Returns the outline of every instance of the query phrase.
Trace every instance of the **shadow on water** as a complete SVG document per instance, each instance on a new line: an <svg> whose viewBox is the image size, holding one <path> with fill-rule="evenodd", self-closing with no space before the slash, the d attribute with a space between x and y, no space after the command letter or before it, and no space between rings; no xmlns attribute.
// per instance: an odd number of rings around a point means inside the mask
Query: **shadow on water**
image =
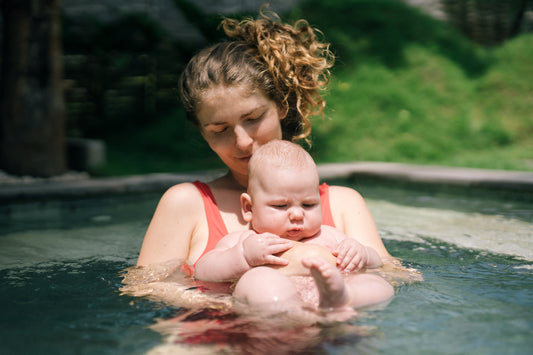
<svg viewBox="0 0 533 355"><path fill-rule="evenodd" d="M155 332L146 330L155 317L167 317L172 312L172 308L138 299L133 302L131 298L119 297L118 290L121 280L118 271L126 267L125 263L104 261L92 258L85 260L51 261L29 267L4 269L0 271L0 307L2 316L0 341L0 352L4 354L38 353L43 354L90 353L107 354L120 353L141 354L159 342L161 337Z"/></svg>

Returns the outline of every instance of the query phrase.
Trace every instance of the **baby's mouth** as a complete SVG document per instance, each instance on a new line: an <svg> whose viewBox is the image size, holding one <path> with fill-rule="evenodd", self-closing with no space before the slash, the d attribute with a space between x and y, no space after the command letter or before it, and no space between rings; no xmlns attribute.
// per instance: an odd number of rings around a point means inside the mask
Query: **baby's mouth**
<svg viewBox="0 0 533 355"><path fill-rule="evenodd" d="M287 231L287 235L290 237L296 237L300 235L303 231L303 229L301 228L295 228Z"/></svg>

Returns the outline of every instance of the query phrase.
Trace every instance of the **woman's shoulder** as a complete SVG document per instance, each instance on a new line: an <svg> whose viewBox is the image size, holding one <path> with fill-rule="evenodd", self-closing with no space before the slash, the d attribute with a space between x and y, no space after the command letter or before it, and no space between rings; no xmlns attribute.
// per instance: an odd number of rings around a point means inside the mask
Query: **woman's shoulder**
<svg viewBox="0 0 533 355"><path fill-rule="evenodd" d="M335 202L344 201L348 202L349 201L356 203L364 202L363 198L359 192L352 188L344 186L336 185L329 186L330 201Z"/></svg>
<svg viewBox="0 0 533 355"><path fill-rule="evenodd" d="M194 184L189 182L186 182L175 185L171 187L165 192L161 198L160 203L169 206L169 207L180 208L180 207L186 210L190 210L195 205L200 205L203 203L201 194L198 188Z"/></svg>

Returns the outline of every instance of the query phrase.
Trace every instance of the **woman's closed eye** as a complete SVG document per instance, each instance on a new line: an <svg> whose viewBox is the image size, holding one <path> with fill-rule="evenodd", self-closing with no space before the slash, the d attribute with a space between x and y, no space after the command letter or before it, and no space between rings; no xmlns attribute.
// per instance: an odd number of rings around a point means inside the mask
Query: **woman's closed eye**
<svg viewBox="0 0 533 355"><path fill-rule="evenodd" d="M223 134L228 131L228 127L226 126L221 126L216 128L211 131L214 135L219 135Z"/></svg>
<svg viewBox="0 0 533 355"><path fill-rule="evenodd" d="M252 124L257 123L264 117L266 112L264 112L256 116L255 115L246 117L245 122Z"/></svg>

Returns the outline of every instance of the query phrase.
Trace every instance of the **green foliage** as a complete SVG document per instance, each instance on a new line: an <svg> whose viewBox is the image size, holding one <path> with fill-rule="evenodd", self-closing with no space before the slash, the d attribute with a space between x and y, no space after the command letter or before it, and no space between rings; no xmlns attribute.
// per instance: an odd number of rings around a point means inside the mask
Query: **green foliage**
<svg viewBox="0 0 533 355"><path fill-rule="evenodd" d="M211 150L194 125L186 120L184 109L178 109L160 118L152 124L144 126L143 129L130 129L113 136L108 140L109 164L92 173L99 175L111 175L140 174L150 172L170 172L222 168L223 164Z"/></svg>
<svg viewBox="0 0 533 355"><path fill-rule="evenodd" d="M528 61L533 55L533 35L525 34L511 40L496 48L483 48L469 41L449 25L432 19L396 1L334 1L322 2L313 0L308 12L295 12L293 16L305 15L309 22L325 33L338 57L334 74L327 96L326 121L316 120L314 124L312 154L320 162L364 160L389 161L428 164L444 164L532 170L533 152L527 149L532 143L533 81L523 79L533 77L533 68ZM505 164L483 158L488 150L493 154L498 150L513 152ZM476 153L483 159L475 160ZM523 154L515 154L523 149ZM512 146L518 149L505 149Z"/></svg>
<svg viewBox="0 0 533 355"><path fill-rule="evenodd" d="M322 31L337 57L332 80L326 95L327 104L325 119L314 118L311 154L320 162L349 161L357 160L399 162L524 170L533 170L533 65L533 34L523 34L495 47L487 48L474 44L449 24L439 22L397 0L307 0L287 14L281 14L283 19L292 21L302 17ZM203 169L222 166L193 126L187 120L173 91L174 109L163 111L134 106L140 102L123 99L114 101L99 115L94 116L106 130L91 132L107 139L110 164L98 173L106 175ZM158 65L157 78L170 77L175 86L179 72L194 50L181 44L168 45L168 37L139 18L95 30L77 45L87 53L89 46L96 46L103 53L113 52L112 56L100 56L100 68L105 68L100 82L108 88L108 96L120 90L115 83L145 78L147 74L128 76L127 80L113 73L130 70L133 52L155 58ZM190 21L195 22L209 41L218 39L222 33L216 27L220 17L203 18L191 0L174 0ZM98 33L115 34L121 38L136 31L141 33L132 48L117 47L119 39L98 37Z"/></svg>
<svg viewBox="0 0 533 355"><path fill-rule="evenodd" d="M145 15L131 14L108 23L101 23L90 18L63 19L63 43L65 56L64 75L67 84L65 92L67 105L68 127L68 135L110 139L117 131L128 130L133 128L142 129L143 125L158 119L176 107L177 97L175 90L179 74L195 49L186 44L176 42L156 23Z"/></svg>

